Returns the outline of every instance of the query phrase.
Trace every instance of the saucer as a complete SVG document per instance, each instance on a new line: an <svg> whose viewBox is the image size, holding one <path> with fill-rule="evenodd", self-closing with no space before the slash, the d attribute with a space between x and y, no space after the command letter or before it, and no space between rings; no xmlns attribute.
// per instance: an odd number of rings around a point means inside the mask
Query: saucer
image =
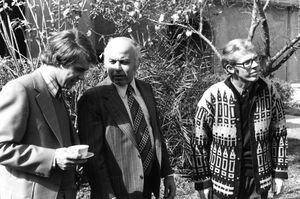
<svg viewBox="0 0 300 199"><path fill-rule="evenodd" d="M88 152L86 156L80 157L83 159L87 159L94 156L94 153L90 152Z"/></svg>

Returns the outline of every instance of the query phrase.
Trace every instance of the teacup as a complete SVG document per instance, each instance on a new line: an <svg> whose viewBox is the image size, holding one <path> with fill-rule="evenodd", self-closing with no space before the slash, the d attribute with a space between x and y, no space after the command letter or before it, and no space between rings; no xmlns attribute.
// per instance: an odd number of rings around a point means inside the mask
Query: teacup
<svg viewBox="0 0 300 199"><path fill-rule="evenodd" d="M82 157L83 157L87 156L88 152L88 150L89 146L87 145L75 145L68 147L68 149L71 153L79 155Z"/></svg>

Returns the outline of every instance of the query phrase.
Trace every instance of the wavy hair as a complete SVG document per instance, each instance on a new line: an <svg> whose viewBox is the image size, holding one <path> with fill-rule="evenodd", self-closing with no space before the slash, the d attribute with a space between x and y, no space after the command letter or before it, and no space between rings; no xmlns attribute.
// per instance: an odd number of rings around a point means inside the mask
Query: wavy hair
<svg viewBox="0 0 300 199"><path fill-rule="evenodd" d="M97 58L96 53L89 39L81 32L75 29L67 30L55 33L48 39L48 43L45 49L42 53L41 57L41 61L43 64L52 65L58 67L61 65L67 67L71 64L77 63L83 61L81 60L86 60L88 63L97 64Z"/></svg>

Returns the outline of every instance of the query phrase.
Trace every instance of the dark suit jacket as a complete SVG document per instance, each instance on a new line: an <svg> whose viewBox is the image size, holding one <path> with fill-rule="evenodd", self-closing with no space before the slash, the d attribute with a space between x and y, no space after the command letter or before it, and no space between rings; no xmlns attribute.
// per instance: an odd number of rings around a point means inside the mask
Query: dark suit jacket
<svg viewBox="0 0 300 199"><path fill-rule="evenodd" d="M62 171L58 169L52 169L53 158L55 153L55 149L63 146L59 125L50 94L42 77L38 69L34 72L7 83L0 93L0 198L4 199L8 198L13 199L29 198L34 199L39 199L44 198L51 199L55 199L61 182ZM73 131L71 138L74 143L78 143L78 139Z"/></svg>
<svg viewBox="0 0 300 199"><path fill-rule="evenodd" d="M85 92L79 101L78 106L78 114L79 136L81 142L89 145L91 151L96 155L85 164L85 169L91 188L91 194L92 198L98 198L105 199L114 196L124 199L131 198L142 198L144 178L142 163L134 136L130 118L122 101L110 79L106 78L100 85ZM136 84L144 100L150 115L151 124L153 132L156 155L158 168L153 182L156 186L154 194L159 195L160 179L173 172L170 166L168 153L163 138L156 110L156 106L151 86L143 81L136 80Z"/></svg>

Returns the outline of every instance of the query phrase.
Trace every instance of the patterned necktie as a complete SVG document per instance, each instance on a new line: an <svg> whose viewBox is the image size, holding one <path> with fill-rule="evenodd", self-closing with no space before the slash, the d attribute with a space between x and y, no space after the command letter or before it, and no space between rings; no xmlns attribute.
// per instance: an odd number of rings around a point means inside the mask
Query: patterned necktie
<svg viewBox="0 0 300 199"><path fill-rule="evenodd" d="M146 173L147 170L151 162L153 155L150 137L149 132L145 118L141 108L137 101L133 96L134 90L131 85L128 85L127 92L126 91L128 98L128 103L130 110L132 118L136 141L138 146L139 153L140 153L143 165L144 172Z"/></svg>
<svg viewBox="0 0 300 199"><path fill-rule="evenodd" d="M56 94L55 98L59 100L59 101L63 100L63 93L61 92L63 92L60 86Z"/></svg>

